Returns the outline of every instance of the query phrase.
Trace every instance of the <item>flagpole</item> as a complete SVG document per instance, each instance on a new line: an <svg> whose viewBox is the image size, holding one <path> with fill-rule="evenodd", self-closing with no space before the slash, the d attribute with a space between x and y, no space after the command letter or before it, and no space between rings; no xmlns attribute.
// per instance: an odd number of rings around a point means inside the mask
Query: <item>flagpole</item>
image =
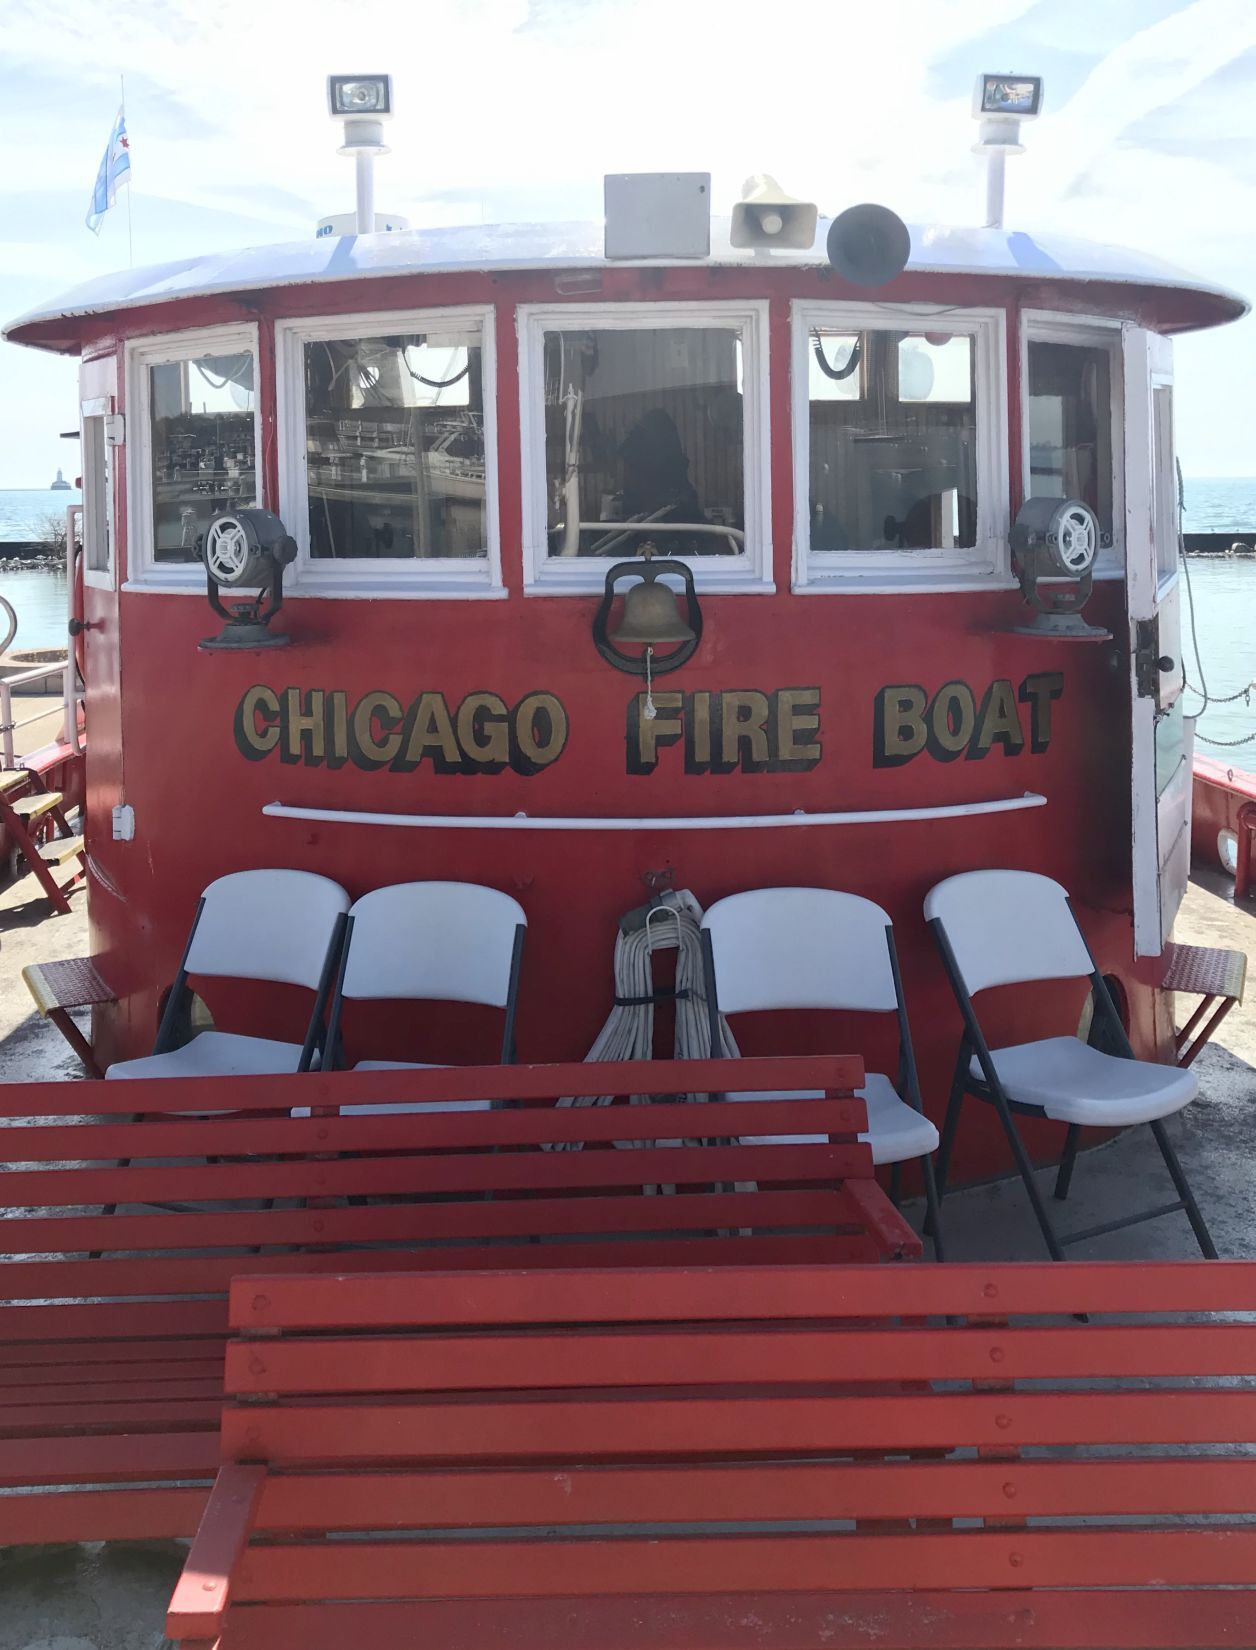
<svg viewBox="0 0 1256 1650"><path fill-rule="evenodd" d="M126 193L127 203L128 245L128 267L133 269L132 192L131 181L128 175ZM124 74L120 72L121 104L122 116L125 124L126 107L125 98L125 79Z"/></svg>

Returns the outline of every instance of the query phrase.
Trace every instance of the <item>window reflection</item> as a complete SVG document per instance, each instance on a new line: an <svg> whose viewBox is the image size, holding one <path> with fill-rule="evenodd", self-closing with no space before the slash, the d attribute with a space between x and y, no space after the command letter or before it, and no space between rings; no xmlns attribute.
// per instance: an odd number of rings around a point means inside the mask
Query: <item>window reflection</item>
<svg viewBox="0 0 1256 1650"><path fill-rule="evenodd" d="M743 554L744 548L742 345L737 329L672 327L546 332L544 340L548 547L550 556L631 556L649 539L664 553L685 556Z"/></svg>
<svg viewBox="0 0 1256 1650"><path fill-rule="evenodd" d="M968 336L875 329L856 334L822 327L813 332L809 354L811 550L819 551L972 547L976 541L976 407L973 340Z"/></svg>
<svg viewBox="0 0 1256 1650"><path fill-rule="evenodd" d="M307 470L310 549L314 558L459 558L487 556L486 465L480 331L464 327L455 331L308 341L304 347Z"/></svg>
<svg viewBox="0 0 1256 1650"><path fill-rule="evenodd" d="M254 363L252 353L205 354L149 367L150 422L152 447L154 560L165 563L194 562L213 514L253 504L257 497L254 408Z"/></svg>
<svg viewBox="0 0 1256 1650"><path fill-rule="evenodd" d="M1057 496L1082 499L1094 510L1107 543L1112 541L1112 473L1111 360L1107 348L1031 340L1028 349L1029 380L1030 496Z"/></svg>

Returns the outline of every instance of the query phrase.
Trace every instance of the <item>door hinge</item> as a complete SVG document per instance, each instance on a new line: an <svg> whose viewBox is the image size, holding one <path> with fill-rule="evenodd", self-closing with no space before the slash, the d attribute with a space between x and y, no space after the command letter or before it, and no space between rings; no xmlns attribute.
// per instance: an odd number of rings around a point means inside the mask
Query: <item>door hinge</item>
<svg viewBox="0 0 1256 1650"><path fill-rule="evenodd" d="M114 412L106 415L104 420L106 444L111 447L117 447L125 444L125 414Z"/></svg>
<svg viewBox="0 0 1256 1650"><path fill-rule="evenodd" d="M1160 676L1175 669L1176 659L1160 653L1158 617L1135 621L1135 648L1134 657L1136 692L1139 697L1159 698Z"/></svg>

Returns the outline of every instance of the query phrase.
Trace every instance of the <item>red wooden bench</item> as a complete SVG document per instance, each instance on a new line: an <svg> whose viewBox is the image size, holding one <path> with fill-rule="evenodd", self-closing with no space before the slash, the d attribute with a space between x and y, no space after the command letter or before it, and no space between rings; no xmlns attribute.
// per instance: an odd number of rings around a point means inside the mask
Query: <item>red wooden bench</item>
<svg viewBox="0 0 1256 1650"><path fill-rule="evenodd" d="M0 1184L0 1358L0 1543L192 1534L217 1464L227 1292L232 1277L252 1272L638 1264L858 1261L919 1255L920 1243L875 1183L869 1151L855 1140L865 1114L851 1092L863 1079L859 1060L834 1058L613 1066L502 1067L133 1083L0 1086L9 1167ZM827 1090L832 1098L800 1103L555 1108L560 1094L721 1089L730 1084ZM291 1107L435 1100L515 1100L513 1109L424 1114L289 1116ZM831 1134L831 1144L756 1148L724 1143L732 1131L792 1127ZM710 1133L691 1146L650 1146L650 1141L692 1138L698 1128ZM677 1186L675 1195L642 1195L660 1184ZM142 1091L145 1120L130 1115ZM195 1117L227 1105L234 1115Z"/></svg>
<svg viewBox="0 0 1256 1650"><path fill-rule="evenodd" d="M1184 1650L1256 1643L1256 1321L1256 1263L1194 1263L661 1270L252 1278L233 1286L221 1471L168 1613L172 1639L227 1650L401 1650L424 1644L447 1650L980 1650Z"/></svg>

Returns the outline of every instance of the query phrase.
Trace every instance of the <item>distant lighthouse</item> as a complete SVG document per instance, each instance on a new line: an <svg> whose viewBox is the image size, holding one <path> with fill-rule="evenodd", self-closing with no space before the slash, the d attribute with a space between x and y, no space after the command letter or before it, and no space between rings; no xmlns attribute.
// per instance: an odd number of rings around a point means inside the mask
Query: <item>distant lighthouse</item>
<svg viewBox="0 0 1256 1650"><path fill-rule="evenodd" d="M73 490L70 484L64 479L61 467L56 470L56 478L51 485L50 490Z"/></svg>

